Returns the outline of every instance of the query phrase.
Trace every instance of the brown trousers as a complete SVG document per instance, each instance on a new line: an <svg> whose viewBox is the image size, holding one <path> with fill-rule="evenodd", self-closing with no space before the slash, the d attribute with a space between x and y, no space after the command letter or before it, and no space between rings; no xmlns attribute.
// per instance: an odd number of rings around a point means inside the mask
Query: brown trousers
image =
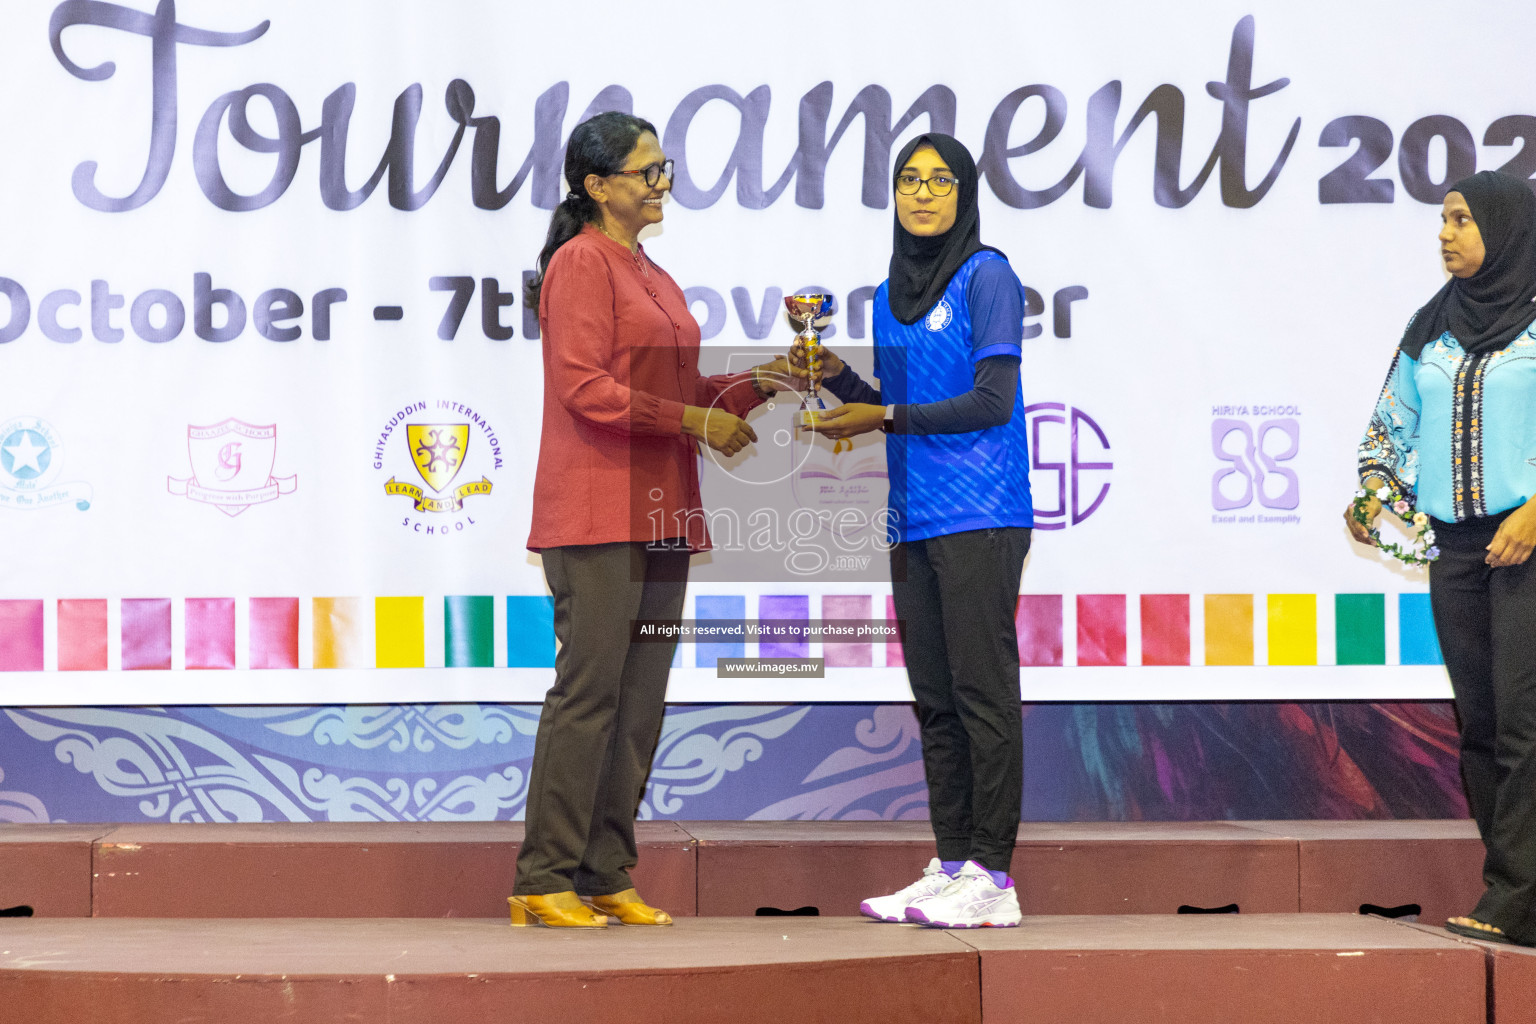
<svg viewBox="0 0 1536 1024"><path fill-rule="evenodd" d="M514 894L545 894L573 890L583 895L608 895L632 887L629 872L637 862L634 822L661 730L665 694L675 642L631 643L632 622L637 619L676 620L682 612L689 556L686 551L648 551L643 543L614 543L545 549L542 554L546 579L554 598L554 629L560 645L556 658L556 681L545 697L537 733L526 808L526 837L518 858Z"/></svg>

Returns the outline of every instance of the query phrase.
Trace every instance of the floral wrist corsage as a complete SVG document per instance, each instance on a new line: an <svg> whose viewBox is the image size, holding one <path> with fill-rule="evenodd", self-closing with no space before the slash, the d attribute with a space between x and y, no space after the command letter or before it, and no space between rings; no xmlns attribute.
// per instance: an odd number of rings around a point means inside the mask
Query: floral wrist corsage
<svg viewBox="0 0 1536 1024"><path fill-rule="evenodd" d="M1352 507L1353 518L1367 529L1368 535L1381 551L1409 565L1426 565L1439 557L1441 551L1434 543L1436 538L1428 516L1422 512L1416 512L1407 500L1387 486L1383 486L1372 492L1362 488L1356 491ZM1367 512L1369 501L1373 497L1380 501L1384 509L1391 511L1409 526L1417 530L1411 543L1407 546L1381 540L1379 531L1371 522Z"/></svg>

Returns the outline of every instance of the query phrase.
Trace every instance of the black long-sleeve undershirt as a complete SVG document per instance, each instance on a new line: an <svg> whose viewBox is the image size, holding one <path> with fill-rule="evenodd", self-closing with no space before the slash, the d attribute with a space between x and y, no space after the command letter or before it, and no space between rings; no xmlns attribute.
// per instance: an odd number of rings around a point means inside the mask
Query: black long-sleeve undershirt
<svg viewBox="0 0 1536 1024"><path fill-rule="evenodd" d="M986 357L975 364L972 390L950 398L930 403L897 405L895 411L895 432L914 434L962 433L980 430L1006 423L1010 420L1019 377L1020 357L999 355ZM822 385L841 401L885 405L880 392L845 364L844 369L834 377L824 379Z"/></svg>

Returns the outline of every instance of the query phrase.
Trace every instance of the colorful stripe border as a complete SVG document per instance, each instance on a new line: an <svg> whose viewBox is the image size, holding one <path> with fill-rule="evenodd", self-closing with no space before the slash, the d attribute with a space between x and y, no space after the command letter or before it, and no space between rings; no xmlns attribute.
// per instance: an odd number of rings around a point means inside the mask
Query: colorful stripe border
<svg viewBox="0 0 1536 1024"><path fill-rule="evenodd" d="M374 596L0 599L0 672L285 669L550 668L555 662L554 609L549 595ZM1151 594L1023 594L1015 618L1022 667L1373 666L1442 664L1427 593ZM699 593L691 601L692 614L700 619L895 619L890 594L767 594ZM749 641L679 646L678 667L713 669L719 657L824 657L831 671L903 666L899 644L759 644Z"/></svg>

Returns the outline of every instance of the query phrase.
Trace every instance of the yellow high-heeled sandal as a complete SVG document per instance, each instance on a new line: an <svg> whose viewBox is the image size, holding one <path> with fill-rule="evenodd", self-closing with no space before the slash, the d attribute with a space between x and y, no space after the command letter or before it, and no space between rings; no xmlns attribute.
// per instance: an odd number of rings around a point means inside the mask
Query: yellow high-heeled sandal
<svg viewBox="0 0 1536 1024"><path fill-rule="evenodd" d="M671 925L673 920L670 914L645 903L633 887L614 894L589 897L587 901L594 911L607 915L626 925L649 925L658 926Z"/></svg>
<svg viewBox="0 0 1536 1024"><path fill-rule="evenodd" d="M607 927L608 917L582 902L573 890L549 894L531 894L508 897L511 926L518 927L537 925L552 927Z"/></svg>

